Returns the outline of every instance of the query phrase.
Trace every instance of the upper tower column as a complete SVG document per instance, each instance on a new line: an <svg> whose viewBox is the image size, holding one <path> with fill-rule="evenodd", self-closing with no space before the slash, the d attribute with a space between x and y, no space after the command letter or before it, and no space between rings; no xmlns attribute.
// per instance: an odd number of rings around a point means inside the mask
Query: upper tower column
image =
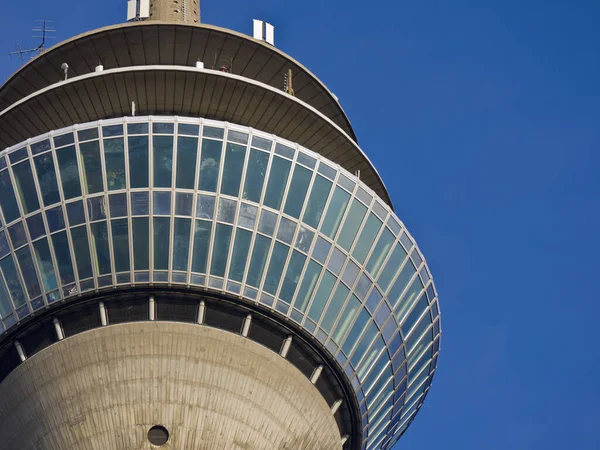
<svg viewBox="0 0 600 450"><path fill-rule="evenodd" d="M194 24L200 23L200 0L128 0L128 20L146 20L166 22Z"/></svg>

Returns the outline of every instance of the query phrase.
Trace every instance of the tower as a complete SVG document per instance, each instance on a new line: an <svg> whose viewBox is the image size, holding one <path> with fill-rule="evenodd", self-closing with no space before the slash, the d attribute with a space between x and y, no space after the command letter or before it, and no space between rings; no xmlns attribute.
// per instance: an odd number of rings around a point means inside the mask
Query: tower
<svg viewBox="0 0 600 450"><path fill-rule="evenodd" d="M370 450L391 449L420 409L436 369L440 338L439 305L431 274L416 243L396 214L383 181L358 144L352 126L337 99L312 72L273 45L273 27L260 26L269 41L199 22L199 5L185 1L187 16L172 16L174 1L129 2L129 23L94 30L64 42L28 62L0 88L0 254L0 417L1 449L219 449ZM294 89L282 90L286 76Z"/></svg>

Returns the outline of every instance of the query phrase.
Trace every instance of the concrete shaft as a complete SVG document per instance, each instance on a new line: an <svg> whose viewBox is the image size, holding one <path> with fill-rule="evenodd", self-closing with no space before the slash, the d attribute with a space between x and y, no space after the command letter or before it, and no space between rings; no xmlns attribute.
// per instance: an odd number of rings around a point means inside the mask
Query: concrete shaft
<svg viewBox="0 0 600 450"><path fill-rule="evenodd" d="M30 358L9 375L0 385L0 450L136 450L141 449L200 450L341 450L339 430L329 407L318 391L298 369L274 352L238 335L200 325L159 322L144 322L109 326L82 333L58 342ZM158 424L168 428L170 440L162 447L152 446L148 440L148 429Z"/></svg>
<svg viewBox="0 0 600 450"><path fill-rule="evenodd" d="M153 20L180 23L187 23L191 24L200 23L200 0L150 0L150 16L148 20Z"/></svg>

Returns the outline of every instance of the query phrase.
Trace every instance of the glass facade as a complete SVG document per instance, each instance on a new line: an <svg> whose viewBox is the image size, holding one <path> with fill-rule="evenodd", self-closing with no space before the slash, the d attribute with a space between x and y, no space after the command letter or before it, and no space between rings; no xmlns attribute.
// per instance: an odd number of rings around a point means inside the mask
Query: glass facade
<svg viewBox="0 0 600 450"><path fill-rule="evenodd" d="M255 130L209 120L167 117L132 117L79 125L40 136L0 153L0 332L6 332L20 320L43 307L65 298L104 288L171 284L201 287L254 301L296 322L322 344L344 370L357 395L362 416L364 450L389 449L412 420L427 393L436 367L440 336L439 302L428 267L409 233L387 205L354 176L314 152Z"/></svg>

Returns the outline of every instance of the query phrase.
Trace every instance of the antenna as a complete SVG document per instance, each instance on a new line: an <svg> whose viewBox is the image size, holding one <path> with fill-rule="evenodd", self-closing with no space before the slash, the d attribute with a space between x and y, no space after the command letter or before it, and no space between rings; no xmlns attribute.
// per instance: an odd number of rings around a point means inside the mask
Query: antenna
<svg viewBox="0 0 600 450"><path fill-rule="evenodd" d="M43 53L45 49L47 40L56 38L53 36L49 36L48 33L53 33L57 31L54 27L48 26L48 24L54 22L49 20L36 20L40 24L31 30L35 33L39 33L37 35L33 35L32 37L41 39L41 43L37 47L28 49L23 49L19 43L16 44L16 51L12 52L9 52L9 55L18 55L23 62L25 60L24 55L27 54L34 53L31 57L32 59L35 55L36 57L35 53L39 54Z"/></svg>

